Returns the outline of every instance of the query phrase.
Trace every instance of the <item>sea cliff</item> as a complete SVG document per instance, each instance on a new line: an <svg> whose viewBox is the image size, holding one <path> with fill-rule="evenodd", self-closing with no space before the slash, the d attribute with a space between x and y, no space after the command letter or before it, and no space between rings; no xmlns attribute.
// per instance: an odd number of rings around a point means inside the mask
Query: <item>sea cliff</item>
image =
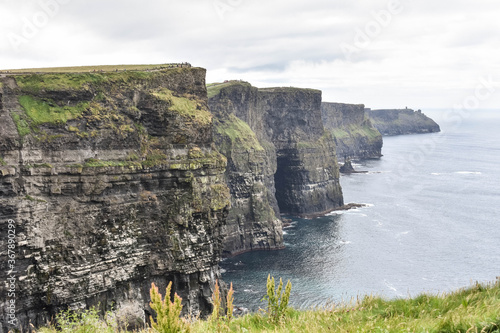
<svg viewBox="0 0 500 333"><path fill-rule="evenodd" d="M384 135L392 135L413 134L439 132L440 131L440 127L435 121L428 117L419 110L415 111L412 109L385 109L375 110L367 109L367 113L374 126Z"/></svg>
<svg viewBox="0 0 500 333"><path fill-rule="evenodd" d="M148 305L151 282L155 282L163 291L169 281L173 281L173 291L182 296L185 313L207 315L211 310L211 296L215 281L220 277L219 267L230 194L225 182L226 158L215 149L212 134L212 116L208 109L205 82L205 70L200 68L178 68L156 71L131 71L112 73L93 73L18 75L1 78L0 135L0 229L7 230L8 220L14 221L16 239L15 254L15 314L19 327L28 327L29 320L36 326L44 324L62 310L84 308L95 305L107 310L113 307L119 317L140 325L152 312ZM1 281L7 280L7 233L1 236ZM8 298L2 298L0 302L3 330L7 329ZM7 286L1 283L0 294L7 295Z"/></svg>
<svg viewBox="0 0 500 333"><path fill-rule="evenodd" d="M334 138L337 149L337 158L341 161L346 161L346 159L365 159L378 158L382 156L381 151L383 143L381 134L372 124L365 111L364 104L351 104L323 102L321 107L322 111L322 117L325 128L331 132Z"/></svg>
<svg viewBox="0 0 500 333"><path fill-rule="evenodd" d="M267 250L283 248L283 236L282 223L275 193L275 182L274 175L277 169L276 151L273 145L263 137L259 137L243 119L249 119L250 115L259 115L259 119L254 122L259 124L263 121L262 114L257 110L258 90L247 83L234 82L222 85L211 85L208 89L210 109L214 115L216 145L220 152L228 158L228 166L226 172L226 181L231 191L231 208L227 219L224 255L234 255L246 251L263 249Z"/></svg>
<svg viewBox="0 0 500 333"><path fill-rule="evenodd" d="M321 92L317 90L292 88L275 88L259 89L246 82L230 81L225 83L208 85L209 107L215 116L217 144L220 150L228 159L228 169L226 174L232 195L232 209L228 216L225 252L229 254L255 249L268 249L279 248L283 246L280 214L304 216L310 216L323 213L343 205L343 200L335 151L335 144L330 134L325 130L321 120Z"/></svg>

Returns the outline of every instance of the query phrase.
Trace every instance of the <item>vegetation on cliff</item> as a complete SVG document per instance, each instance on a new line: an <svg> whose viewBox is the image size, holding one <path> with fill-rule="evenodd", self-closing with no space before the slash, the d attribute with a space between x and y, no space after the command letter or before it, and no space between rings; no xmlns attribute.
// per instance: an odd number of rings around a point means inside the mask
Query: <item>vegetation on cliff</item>
<svg viewBox="0 0 500 333"><path fill-rule="evenodd" d="M333 305L311 310L297 310L286 306L289 289L283 295L270 291L275 284L268 281L268 305L267 311L249 314L234 319L221 316L207 320L195 320L188 324L180 321L174 324L183 326L184 331L199 332L355 332L500 332L500 279L495 283L485 285L477 283L471 287L446 294L434 295L422 294L414 298L388 300L374 296L367 296L353 300L349 304ZM87 311L83 317L75 316L72 322L67 320L65 325L73 328L72 332L126 332L98 320L97 313ZM55 328L41 328L40 333L56 333ZM152 329L147 329L140 332L166 332ZM280 309L279 315L275 316L272 309ZM273 298L273 302L269 302L269 298Z"/></svg>
<svg viewBox="0 0 500 333"><path fill-rule="evenodd" d="M208 292L220 276L219 264L230 193L224 181L227 160L214 147L212 117L207 105L204 68L179 68L157 70L84 73L50 73L3 75L0 79L3 87L0 93L0 210L5 218L0 223L2 229L10 218L24 231L17 236L16 261L20 267L17 288L23 292L16 295L16 309L17 327L8 327L6 322L0 322L0 332L11 329L28 330L30 322L38 327L64 309L96 306L101 311L112 310L117 317L131 309L134 323L143 326L149 290L143 281L152 281L163 289L173 279L172 291L183 297L183 312L206 317L211 310ZM5 313L7 303L0 303L0 312ZM0 295L7 289L0 285Z"/></svg>
<svg viewBox="0 0 500 333"><path fill-rule="evenodd" d="M218 119L215 123L215 128L218 134L224 139L222 145L222 150L233 149L253 149L259 151L263 151L264 149L259 142L255 134L247 124L233 114L231 114L225 119ZM223 147L228 144L232 147Z"/></svg>
<svg viewBox="0 0 500 333"><path fill-rule="evenodd" d="M231 80L221 83L213 83L207 84L207 90L208 98L211 98L219 94L222 89L235 85L251 87L251 84L247 82L236 80Z"/></svg>
<svg viewBox="0 0 500 333"><path fill-rule="evenodd" d="M440 128L438 124L419 110L415 111L412 109L383 109L379 110L369 110L367 113L374 126L384 135L392 135L411 134L426 133L439 132Z"/></svg>
<svg viewBox="0 0 500 333"><path fill-rule="evenodd" d="M332 103L322 102L322 117L325 128L331 132L335 139L337 156L339 160L344 160L348 158L358 159L377 158L381 156L382 141L382 137L378 130L371 123L366 114L364 104L358 104Z"/></svg>

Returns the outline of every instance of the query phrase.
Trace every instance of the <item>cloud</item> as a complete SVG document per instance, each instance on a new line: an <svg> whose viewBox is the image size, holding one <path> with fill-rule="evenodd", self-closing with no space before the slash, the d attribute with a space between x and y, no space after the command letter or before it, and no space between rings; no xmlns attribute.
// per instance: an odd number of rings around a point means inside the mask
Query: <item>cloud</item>
<svg viewBox="0 0 500 333"><path fill-rule="evenodd" d="M497 58L500 41L495 34L500 28L496 15L498 4L492 0L467 1L395 0L315 0L307 1L193 0L179 1L91 0L85 1L63 0L28 0L24 1L2 0L0 4L0 28L5 32L0 42L3 68L9 68L126 63L157 63L185 61L208 69L207 81L218 81L234 78L247 80L258 86L275 85L309 87L323 89L323 96L332 101L362 103L375 107L400 107L406 105L421 108L434 106L443 108L466 95L484 75L500 73ZM61 1L58 11L29 38L22 37L26 22L33 24L34 16L44 14L43 4ZM9 38L13 33L26 39L15 48ZM499 101L497 93L483 105L496 106ZM392 6L399 6L397 13L390 13ZM346 56L346 45L352 52Z"/></svg>

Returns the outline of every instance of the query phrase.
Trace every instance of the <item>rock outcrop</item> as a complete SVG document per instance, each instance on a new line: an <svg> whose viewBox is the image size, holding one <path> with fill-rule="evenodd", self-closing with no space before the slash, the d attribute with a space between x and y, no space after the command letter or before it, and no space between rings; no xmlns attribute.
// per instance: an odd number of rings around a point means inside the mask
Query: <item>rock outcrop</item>
<svg viewBox="0 0 500 333"><path fill-rule="evenodd" d="M257 89L246 82L221 86L209 87L209 106L214 116L216 145L219 151L228 158L228 166L226 172L226 180L231 192L231 208L227 220L224 252L226 256L234 255L242 252L261 249L266 250L283 248L283 233L278 206L275 195L275 188L274 175L277 169L276 160L276 153L273 145L264 139L258 138L256 134L245 121L237 116L244 118L251 114L255 114L257 105Z"/></svg>
<svg viewBox="0 0 500 333"><path fill-rule="evenodd" d="M349 104L322 102L322 117L325 128L331 132L336 143L338 160L346 162L349 159L359 160L364 159L378 158L382 156L381 151L383 143L381 134L372 124L366 115L364 105L360 104Z"/></svg>
<svg viewBox="0 0 500 333"><path fill-rule="evenodd" d="M227 224L226 253L232 253L255 249L267 249L278 248L283 245L280 212L293 215L313 215L328 211L343 205L343 201L335 152L335 145L330 134L325 132L321 119L321 92L317 90L289 88L278 88L258 89L245 82L231 81L223 84L210 85L208 91L210 108L216 117L217 139L219 149L228 159L228 170L226 174L232 195L232 209L229 215Z"/></svg>
<svg viewBox="0 0 500 333"><path fill-rule="evenodd" d="M414 134L438 132L440 131L440 127L435 121L428 117L419 110L415 111L411 109L387 109L373 110L367 109L367 113L374 126L384 135L391 135Z"/></svg>
<svg viewBox="0 0 500 333"><path fill-rule="evenodd" d="M288 88L268 88L259 90L259 110L265 114L265 134L275 146L277 157L277 170L275 175L276 195L281 213L302 216L322 214L343 205L343 198L340 186L335 144L331 135L323 126L321 115L321 91L310 89Z"/></svg>
<svg viewBox="0 0 500 333"><path fill-rule="evenodd" d="M193 314L208 314L211 310L210 298L216 279L220 277L219 267L229 202L229 191L225 183L226 158L215 150L212 135L212 116L208 109L205 82L205 70L200 68L180 68L153 72L130 71L117 73L20 75L1 79L0 138L0 229L4 231L0 240L1 320L4 332L11 328L7 322L11 299L15 301L14 313L18 326L27 327L29 320L36 326L43 324L61 310L85 308L94 305L108 310L112 305L118 314L135 313L135 319L142 323L149 315L149 290L152 281L164 291L168 281L173 281L173 290L183 298L184 310ZM15 227L15 262L8 262L7 233L9 219ZM15 296L6 296L9 287L3 283L13 276ZM15 264L10 274L9 263Z"/></svg>

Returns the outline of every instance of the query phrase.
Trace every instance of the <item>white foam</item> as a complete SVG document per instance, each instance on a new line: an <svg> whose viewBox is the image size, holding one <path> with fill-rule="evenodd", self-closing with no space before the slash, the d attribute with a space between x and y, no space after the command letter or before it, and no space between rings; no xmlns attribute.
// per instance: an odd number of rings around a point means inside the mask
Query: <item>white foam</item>
<svg viewBox="0 0 500 333"><path fill-rule="evenodd" d="M340 241L339 244L341 245L345 245L350 244L353 242L349 241Z"/></svg>
<svg viewBox="0 0 500 333"><path fill-rule="evenodd" d="M341 215L345 213L345 211L333 211L325 215L326 216Z"/></svg>
<svg viewBox="0 0 500 333"><path fill-rule="evenodd" d="M384 280L384 283L386 286L387 287L396 293L398 293L398 290L391 284L386 280Z"/></svg>
<svg viewBox="0 0 500 333"><path fill-rule="evenodd" d="M367 217L368 215L354 211L350 212L349 211L349 215L354 215L362 217Z"/></svg>
<svg viewBox="0 0 500 333"><path fill-rule="evenodd" d="M444 174L442 173L431 173L431 175L437 176L442 175Z"/></svg>
<svg viewBox="0 0 500 333"><path fill-rule="evenodd" d="M454 173L459 174L470 174L479 175L483 174L481 172L467 171L458 171Z"/></svg>
<svg viewBox="0 0 500 333"><path fill-rule="evenodd" d="M407 231L403 232L397 233L395 237L398 238L404 235L406 235L411 231Z"/></svg>

